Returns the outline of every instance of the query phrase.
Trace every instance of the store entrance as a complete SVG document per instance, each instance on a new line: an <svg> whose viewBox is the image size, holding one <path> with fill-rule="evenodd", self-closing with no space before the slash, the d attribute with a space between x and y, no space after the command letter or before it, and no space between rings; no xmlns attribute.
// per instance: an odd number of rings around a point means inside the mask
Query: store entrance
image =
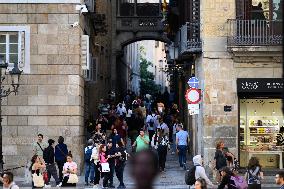
<svg viewBox="0 0 284 189"><path fill-rule="evenodd" d="M247 167L249 159L254 156L258 158L263 168L283 169L283 153L284 149L283 142L284 128L284 124L282 108L282 100L279 98L270 98L260 97L248 98L240 97L239 100L239 133L240 167Z"/></svg>

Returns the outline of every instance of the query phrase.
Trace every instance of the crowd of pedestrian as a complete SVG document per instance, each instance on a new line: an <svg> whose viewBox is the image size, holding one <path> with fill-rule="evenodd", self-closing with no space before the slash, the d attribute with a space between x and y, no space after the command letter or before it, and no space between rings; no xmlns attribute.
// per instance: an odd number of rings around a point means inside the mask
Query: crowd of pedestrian
<svg viewBox="0 0 284 189"><path fill-rule="evenodd" d="M84 149L84 167L85 185L95 188L115 188L114 183L114 176L115 174L119 182L118 189L126 188L124 181L124 170L128 159L132 156L130 163L132 167L132 172L139 186L150 188L149 186L159 171L164 178L165 176L167 153L178 154L178 160L180 168L186 171L186 182L191 188L202 189L207 189L207 187L222 189L226 188L231 189L257 189L261 188L261 181L263 178L263 172L260 164L257 158L253 157L249 160L245 178L238 175L239 164L236 157L225 146L223 141L217 142L214 160L218 186L213 184L208 177L205 171L203 157L199 155L194 156L192 160L194 165L188 169L186 165L189 140L189 133L180 121L180 118L178 106L170 101L167 94L161 95L154 97L147 95L140 97L135 95L129 90L120 103L116 104L101 99L98 109L98 115L94 118L90 118L86 124L88 136ZM77 175L78 169L77 163L73 161L73 155L68 149L62 136L58 137L57 145L54 140L49 138L47 143L44 142L42 134L38 134L37 141L32 144L33 148L33 155L29 169L32 175L32 188L47 188L51 187L50 183L51 175L56 183L56 187L61 187L70 186L75 187L79 180ZM13 175L8 172L0 178L6 188L17 189L17 185L13 181ZM279 172L276 176L275 181L283 188L283 172ZM145 170L151 164L155 165L154 169ZM149 160L144 158L149 156Z"/></svg>
<svg viewBox="0 0 284 189"><path fill-rule="evenodd" d="M87 124L89 140L85 152L85 184L99 187L99 181L102 180L102 187L115 188L113 181L114 173L121 184L116 188L125 188L124 179L124 170L129 154L134 154L149 149L153 149L156 153L159 159L159 171L164 174L167 154L168 150L177 151L171 148L171 144L177 142L174 141L177 128L172 129L174 124L178 129L178 111L176 105L168 106L169 102L163 98L154 98L147 95L140 97L135 95L129 90L121 102L117 104L101 99L98 109L98 114L96 119L90 119ZM90 157L97 157L95 160ZM182 144L182 139L180 139Z"/></svg>

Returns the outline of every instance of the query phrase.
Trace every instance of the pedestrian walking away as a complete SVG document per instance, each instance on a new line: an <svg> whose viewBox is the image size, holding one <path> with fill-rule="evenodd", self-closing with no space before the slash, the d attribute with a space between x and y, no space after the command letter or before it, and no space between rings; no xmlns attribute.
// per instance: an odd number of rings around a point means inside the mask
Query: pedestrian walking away
<svg viewBox="0 0 284 189"><path fill-rule="evenodd" d="M62 183L63 177L63 172L62 174L64 163L66 162L66 158L68 153L68 149L66 144L64 144L64 138L61 136L60 135L58 139L58 143L55 147L55 160L57 164L59 173L58 176L59 174L59 179Z"/></svg>
<svg viewBox="0 0 284 189"><path fill-rule="evenodd" d="M245 177L247 180L248 185L248 189L261 189L261 181L263 178L263 173L261 169L261 166L259 162L258 158L254 157L252 157L249 161L247 169L245 176Z"/></svg>
<svg viewBox="0 0 284 189"><path fill-rule="evenodd" d="M89 184L93 185L94 183L95 166L93 161L91 157L92 157L93 151L94 150L96 150L93 139L89 139L87 145L84 150L85 170L85 185L88 186ZM89 181L89 176L90 178L90 184Z"/></svg>
<svg viewBox="0 0 284 189"><path fill-rule="evenodd" d="M194 177L196 181L200 178L203 179L204 179L206 186L214 187L213 183L210 181L206 174L205 170L203 166L203 159L201 155L197 155L193 157L193 161L194 165L193 169L194 171L194 175L189 175L190 177ZM193 185L189 188L194 188L196 182L193 182Z"/></svg>
<svg viewBox="0 0 284 189"><path fill-rule="evenodd" d="M182 167L185 171L186 169L186 155L187 151L188 137L188 132L183 130L183 127L180 123L177 127L176 139L176 143L177 149L176 149L178 154L180 167Z"/></svg>
<svg viewBox="0 0 284 189"><path fill-rule="evenodd" d="M92 188L99 188L99 183L101 174L100 173L99 155L99 149L100 145L101 145L99 141L94 141L95 145L95 147L92 151L91 160L92 158L91 162L92 160L94 164L94 173L95 171L94 180L94 187Z"/></svg>
<svg viewBox="0 0 284 189"><path fill-rule="evenodd" d="M148 132L150 140L151 140L153 136L158 125L158 116L154 113L153 113L150 111L146 118L146 128Z"/></svg>
<svg viewBox="0 0 284 189"><path fill-rule="evenodd" d="M43 157L45 162L48 175L48 179L45 184L47 185L44 187L51 187L50 182L51 175L54 179L55 179L57 187L59 187L63 184L62 183L58 177L58 176L55 163L55 154L54 145L55 141L53 139L49 139L48 142L49 146L44 150Z"/></svg>

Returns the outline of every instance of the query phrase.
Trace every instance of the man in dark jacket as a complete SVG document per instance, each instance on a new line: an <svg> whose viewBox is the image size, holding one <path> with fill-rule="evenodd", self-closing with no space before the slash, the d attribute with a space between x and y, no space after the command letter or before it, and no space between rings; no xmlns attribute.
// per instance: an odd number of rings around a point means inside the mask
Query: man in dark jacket
<svg viewBox="0 0 284 189"><path fill-rule="evenodd" d="M51 175L55 179L57 187L60 187L62 184L58 177L56 168L54 158L55 157L54 148L53 146L55 142L53 139L49 139L48 142L49 146L48 147L44 149L43 153L43 157L46 165L46 167L48 174L48 181L44 184L46 184L45 187L50 187L50 184L49 186Z"/></svg>
<svg viewBox="0 0 284 189"><path fill-rule="evenodd" d="M55 160L57 164L59 173L59 178L61 182L63 179L63 172L62 174L64 163L66 163L66 157L68 153L68 149L66 144L64 144L64 138L61 136L60 135L58 139L58 143L55 147Z"/></svg>
<svg viewBox="0 0 284 189"><path fill-rule="evenodd" d="M108 188L115 188L115 186L113 184L113 179L115 168L115 158L114 156L116 152L116 147L112 145L112 140L109 140L107 143L107 152L106 152L108 159L109 157L108 161L110 169L110 171L108 175L109 176L104 177L104 178L103 182L105 186L108 185Z"/></svg>

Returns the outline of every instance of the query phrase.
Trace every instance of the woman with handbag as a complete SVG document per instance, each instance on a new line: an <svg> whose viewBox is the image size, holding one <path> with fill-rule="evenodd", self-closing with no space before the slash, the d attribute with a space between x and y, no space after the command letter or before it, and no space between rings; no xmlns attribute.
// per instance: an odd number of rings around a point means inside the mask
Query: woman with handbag
<svg viewBox="0 0 284 189"><path fill-rule="evenodd" d="M44 186L44 181L42 173L43 171L46 167L44 160L39 156L38 155L34 155L32 158L31 163L32 161L30 169L32 174L32 180L33 178L32 184L32 188L43 188Z"/></svg>
<svg viewBox="0 0 284 189"><path fill-rule="evenodd" d="M63 169L64 178L63 179L62 184L63 188L65 186L75 186L76 188L76 183L78 183L79 179L78 181L77 170L77 165L72 159L73 157L70 151L69 152L67 156L67 162L64 164Z"/></svg>
<svg viewBox="0 0 284 189"><path fill-rule="evenodd" d="M108 158L106 156L106 145L102 144L99 148L99 158L101 169L101 178L108 178L110 173L109 174L110 170L108 160ZM108 180L104 179L103 188L106 188L108 184L108 183L104 182Z"/></svg>

